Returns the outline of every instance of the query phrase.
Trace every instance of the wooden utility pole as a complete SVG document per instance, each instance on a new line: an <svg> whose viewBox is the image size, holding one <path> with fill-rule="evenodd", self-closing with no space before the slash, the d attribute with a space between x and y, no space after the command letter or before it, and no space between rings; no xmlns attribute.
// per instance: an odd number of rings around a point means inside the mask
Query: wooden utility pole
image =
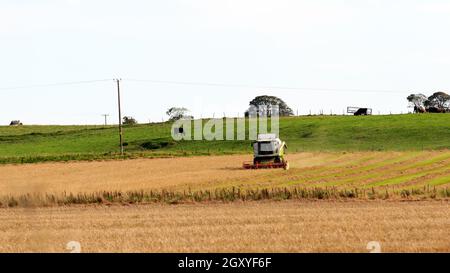
<svg viewBox="0 0 450 273"><path fill-rule="evenodd" d="M102 114L103 117L104 115L104 125L107 126L107 116L108 118L109 114Z"/></svg>
<svg viewBox="0 0 450 273"><path fill-rule="evenodd" d="M120 86L120 79L115 79L115 80L117 84L118 103L119 122L119 130L120 148L120 152L122 156L124 154L123 141L123 135L122 120L121 109L121 105Z"/></svg>

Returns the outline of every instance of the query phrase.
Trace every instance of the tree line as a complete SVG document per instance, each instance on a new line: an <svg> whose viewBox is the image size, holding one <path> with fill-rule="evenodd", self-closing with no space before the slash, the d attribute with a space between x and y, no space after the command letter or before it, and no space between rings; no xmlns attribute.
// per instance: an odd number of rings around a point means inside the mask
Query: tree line
<svg viewBox="0 0 450 273"><path fill-rule="evenodd" d="M450 113L450 95L444 92L434 92L431 96L427 97L427 96L421 93L416 94L412 94L407 97L410 107L414 107L414 113Z"/></svg>

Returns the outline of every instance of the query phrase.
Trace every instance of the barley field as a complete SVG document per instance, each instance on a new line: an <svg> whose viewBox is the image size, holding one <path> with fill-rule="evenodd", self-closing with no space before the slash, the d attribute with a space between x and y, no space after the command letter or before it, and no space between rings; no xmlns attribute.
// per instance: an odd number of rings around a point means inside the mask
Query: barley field
<svg viewBox="0 0 450 273"><path fill-rule="evenodd" d="M83 252L368 252L367 243L371 241L379 242L383 252L450 252L450 150L438 151L342 152L306 152L287 155L291 165L291 170L242 170L241 164L252 157L239 155L84 162L0 165L0 252L67 252L66 245L69 241L80 242ZM374 192L381 194L373 199Z"/></svg>
<svg viewBox="0 0 450 273"><path fill-rule="evenodd" d="M252 160L249 156L236 155L224 156L205 156L182 158L140 159L116 161L23 164L19 165L0 165L0 193L14 196L31 193L87 193L103 191L169 190L173 191L194 190L210 190L234 187L242 189L250 189L280 187L334 187L342 189L382 189L386 188L403 189L430 187L445 188L450 184L450 151L387 152L357 152L299 153L287 155L292 169L285 171L281 169L263 170L245 170L240 166L244 160Z"/></svg>
<svg viewBox="0 0 450 273"><path fill-rule="evenodd" d="M329 201L287 201L275 202L243 202L184 205L102 206L82 206L22 209L24 208L0 209L0 252L68 252L65 245L70 241L80 242L82 252L369 252L367 246L368 242L375 241L380 243L382 252L450 252L450 202L436 201L402 202L372 201L333 202Z"/></svg>

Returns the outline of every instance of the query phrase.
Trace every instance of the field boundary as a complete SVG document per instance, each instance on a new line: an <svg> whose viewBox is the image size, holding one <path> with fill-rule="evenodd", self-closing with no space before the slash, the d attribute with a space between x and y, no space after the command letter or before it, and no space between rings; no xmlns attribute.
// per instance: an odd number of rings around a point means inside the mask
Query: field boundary
<svg viewBox="0 0 450 273"><path fill-rule="evenodd" d="M400 189L391 188L377 189L373 188L369 190L358 188L351 189L323 188L271 188L244 190L234 187L211 190L189 191L169 191L165 190L147 191L130 191L126 192L118 191L108 191L88 193L76 193L44 194L36 193L13 196L12 195L0 197L0 208L27 207L43 207L98 204L96 205L131 204L169 204L174 205L188 203L254 201L270 200L271 201L294 200L392 200L412 201L434 199L441 200L448 200L450 197L450 188L437 189L429 185L422 188L408 189Z"/></svg>

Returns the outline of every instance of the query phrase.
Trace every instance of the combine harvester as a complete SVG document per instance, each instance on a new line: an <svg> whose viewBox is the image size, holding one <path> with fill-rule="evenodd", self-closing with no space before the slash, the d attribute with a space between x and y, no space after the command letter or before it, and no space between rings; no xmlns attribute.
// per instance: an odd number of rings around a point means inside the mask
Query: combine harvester
<svg viewBox="0 0 450 273"><path fill-rule="evenodd" d="M243 168L248 169L256 169L279 168L283 168L288 171L289 165L285 158L285 149L287 149L286 143L277 138L275 134L258 134L258 140L251 144L254 150L254 157L253 162L243 162Z"/></svg>

